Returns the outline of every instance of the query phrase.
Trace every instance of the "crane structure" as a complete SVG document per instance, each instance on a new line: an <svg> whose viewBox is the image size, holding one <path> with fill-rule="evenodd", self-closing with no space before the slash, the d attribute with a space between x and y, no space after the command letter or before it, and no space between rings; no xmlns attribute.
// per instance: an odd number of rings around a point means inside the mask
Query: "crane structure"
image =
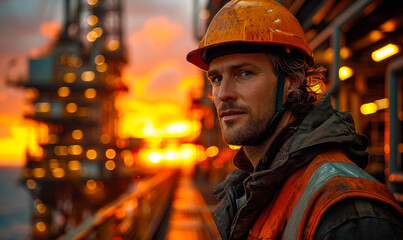
<svg viewBox="0 0 403 240"><path fill-rule="evenodd" d="M122 40L122 5L120 0L65 0L65 17L63 30L50 53L37 59L29 59L29 80L23 85L34 96L32 100L33 111L25 116L46 125L46 131L40 135L40 143L43 153L40 157L27 153L26 165L22 173L22 179L33 199L31 209L32 239L53 239L72 229L102 206L114 200L129 188L133 171L133 158L130 148L130 140L119 138L117 127L117 111L114 104L117 93L127 91L120 77L122 68L126 64L125 47Z"/></svg>

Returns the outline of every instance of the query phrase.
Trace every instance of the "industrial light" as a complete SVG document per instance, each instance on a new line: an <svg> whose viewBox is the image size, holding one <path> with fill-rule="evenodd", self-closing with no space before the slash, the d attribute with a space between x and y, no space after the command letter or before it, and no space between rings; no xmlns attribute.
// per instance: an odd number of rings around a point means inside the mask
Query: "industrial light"
<svg viewBox="0 0 403 240"><path fill-rule="evenodd" d="M97 156L97 151L93 149L89 149L86 153L86 157L91 160L94 160Z"/></svg>
<svg viewBox="0 0 403 240"><path fill-rule="evenodd" d="M104 63L105 61L105 57L102 55L97 55L94 60L94 62L98 65L100 65Z"/></svg>
<svg viewBox="0 0 403 240"><path fill-rule="evenodd" d="M45 223L42 221L40 221L36 223L36 229L40 232L42 232L46 231L46 227L47 228Z"/></svg>
<svg viewBox="0 0 403 240"><path fill-rule="evenodd" d="M88 88L90 89L86 89L84 93L84 96L89 99L95 98L97 94L97 91L93 88Z"/></svg>
<svg viewBox="0 0 403 240"><path fill-rule="evenodd" d="M32 179L28 179L26 182L26 184L29 190L30 189L35 189L36 187L36 181Z"/></svg>
<svg viewBox="0 0 403 240"><path fill-rule="evenodd" d="M354 75L354 70L351 68L347 66L344 66L339 69L339 78L342 82L343 81L349 78Z"/></svg>
<svg viewBox="0 0 403 240"><path fill-rule="evenodd" d="M36 112L40 112L44 113L49 112L51 108L51 104L48 102L39 102L41 103L36 103L35 106Z"/></svg>
<svg viewBox="0 0 403 240"><path fill-rule="evenodd" d="M52 170L52 173L55 178L61 178L65 176L65 170L62 168L56 168Z"/></svg>
<svg viewBox="0 0 403 240"><path fill-rule="evenodd" d="M381 25L378 27L384 32L392 32L396 30L398 26L398 22L396 18L392 18L394 19L389 19L389 20L385 22Z"/></svg>
<svg viewBox="0 0 403 240"><path fill-rule="evenodd" d="M69 96L70 92L70 91L69 87L63 86L64 87L60 87L58 90L58 95L61 97L65 97Z"/></svg>
<svg viewBox="0 0 403 240"><path fill-rule="evenodd" d="M107 149L105 153L105 156L109 159L114 159L116 156L116 151L113 149Z"/></svg>
<svg viewBox="0 0 403 240"><path fill-rule="evenodd" d="M387 98L382 98L384 99L380 99L373 102L377 105L377 108L378 110L385 109L389 107L389 99Z"/></svg>
<svg viewBox="0 0 403 240"><path fill-rule="evenodd" d="M91 71L85 71L81 74L81 78L82 80L87 82L92 81L95 79L95 73Z"/></svg>
<svg viewBox="0 0 403 240"><path fill-rule="evenodd" d="M373 52L372 52L371 56L374 61L377 62L381 61L387 58L400 52L400 47L396 45L393 44L389 44L385 46Z"/></svg>
<svg viewBox="0 0 403 240"><path fill-rule="evenodd" d="M87 0L87 3L92 6L96 6L94 5L98 4L98 0Z"/></svg>
<svg viewBox="0 0 403 240"><path fill-rule="evenodd" d="M35 178L43 178L45 176L46 172L43 168L34 168L33 170L33 174Z"/></svg>
<svg viewBox="0 0 403 240"><path fill-rule="evenodd" d="M73 83L76 79L76 75L73 73L65 73L63 76L63 78L64 82L69 83Z"/></svg>
<svg viewBox="0 0 403 240"><path fill-rule="evenodd" d="M42 203L40 203L36 205L37 211L42 214L46 212L46 205Z"/></svg>
<svg viewBox="0 0 403 240"><path fill-rule="evenodd" d="M78 108L76 103L68 103L66 106L66 111L69 113L74 113L76 112Z"/></svg>
<svg viewBox="0 0 403 240"><path fill-rule="evenodd" d="M98 22L98 17L95 15L90 15L87 19L87 23L91 26L95 26Z"/></svg>
<svg viewBox="0 0 403 240"><path fill-rule="evenodd" d="M125 165L130 167L131 166L134 164L134 159L132 155L126 155L123 157L124 163Z"/></svg>
<svg viewBox="0 0 403 240"><path fill-rule="evenodd" d="M97 71L100 72L105 72L108 68L107 62L106 64L105 62L101 64L96 66Z"/></svg>
<svg viewBox="0 0 403 240"><path fill-rule="evenodd" d="M206 151L206 155L209 157L216 157L214 156L218 155L219 151L218 147L214 146L211 146L207 148Z"/></svg>
<svg viewBox="0 0 403 240"><path fill-rule="evenodd" d="M68 150L69 154L74 155L78 155L82 154L83 150L82 146L80 145L70 145L68 148Z"/></svg>
<svg viewBox="0 0 403 240"><path fill-rule="evenodd" d="M106 160L105 167L106 169L111 171L115 169L116 165L116 163L112 160L108 160L107 162Z"/></svg>
<svg viewBox="0 0 403 240"><path fill-rule="evenodd" d="M154 163L158 163L161 159L161 154L157 152L153 152L149 154L148 157L149 160Z"/></svg>
<svg viewBox="0 0 403 240"><path fill-rule="evenodd" d="M96 32L92 30L93 31L90 31L87 35L87 40L90 42L94 42L98 37L97 33Z"/></svg>
<svg viewBox="0 0 403 240"><path fill-rule="evenodd" d="M72 133L72 138L76 140L78 140L82 139L83 135L83 132L81 130L77 129L75 130L73 130Z"/></svg>
<svg viewBox="0 0 403 240"><path fill-rule="evenodd" d="M91 190L94 190L95 189L97 184L96 181L95 181L91 179L86 182L86 187Z"/></svg>
<svg viewBox="0 0 403 240"><path fill-rule="evenodd" d="M56 159L50 159L49 162L49 168L52 169L56 168L60 166L59 161Z"/></svg>
<svg viewBox="0 0 403 240"><path fill-rule="evenodd" d="M73 161L69 161L68 164L68 168L73 171L75 171L80 170L81 166L81 165L80 161L76 160L71 160Z"/></svg>
<svg viewBox="0 0 403 240"><path fill-rule="evenodd" d="M364 115L372 114L376 112L378 109L376 104L372 102L370 103L369 103L361 105L360 110L360 112Z"/></svg>
<svg viewBox="0 0 403 240"><path fill-rule="evenodd" d="M103 33L103 32L102 28L98 27L97 27L93 29L93 33L94 31L96 35L96 38L101 37Z"/></svg>
<svg viewBox="0 0 403 240"><path fill-rule="evenodd" d="M108 42L107 46L110 51L113 51L117 50L120 46L120 44L118 40L112 40Z"/></svg>

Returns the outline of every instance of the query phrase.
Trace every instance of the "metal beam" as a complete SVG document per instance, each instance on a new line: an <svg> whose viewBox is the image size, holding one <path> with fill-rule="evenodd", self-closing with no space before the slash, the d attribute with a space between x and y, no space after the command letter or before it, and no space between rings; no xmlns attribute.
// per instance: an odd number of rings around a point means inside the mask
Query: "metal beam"
<svg viewBox="0 0 403 240"><path fill-rule="evenodd" d="M387 67L386 76L388 87L388 92L390 105L389 106L389 144L390 148L389 157L389 168L388 181L391 174L399 174L398 163L398 142L400 131L399 127L398 110L398 73L403 70L403 56L391 62ZM389 186L392 192L396 192L396 188L389 180Z"/></svg>

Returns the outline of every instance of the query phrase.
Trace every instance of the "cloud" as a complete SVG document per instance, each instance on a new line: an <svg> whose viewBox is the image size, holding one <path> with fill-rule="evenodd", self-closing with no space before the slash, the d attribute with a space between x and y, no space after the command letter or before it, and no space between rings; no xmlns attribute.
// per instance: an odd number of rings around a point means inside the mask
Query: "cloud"
<svg viewBox="0 0 403 240"><path fill-rule="evenodd" d="M149 19L145 22L140 30L135 32L130 36L130 40L136 45L139 45L143 47L148 46L156 50L160 50L167 47L177 39L183 34L183 28L180 24L173 22L166 16L160 16Z"/></svg>

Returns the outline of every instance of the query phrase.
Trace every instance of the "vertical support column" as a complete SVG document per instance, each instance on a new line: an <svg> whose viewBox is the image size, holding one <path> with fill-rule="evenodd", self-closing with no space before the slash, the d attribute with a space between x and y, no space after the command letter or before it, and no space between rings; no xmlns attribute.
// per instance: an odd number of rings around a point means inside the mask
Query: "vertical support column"
<svg viewBox="0 0 403 240"><path fill-rule="evenodd" d="M400 134L398 112L398 71L403 70L403 56L394 61L389 64L386 73L386 77L388 85L388 92L390 104L389 107L389 144L389 160L387 166L390 169L387 173L387 180L389 187L393 193L398 193L395 184L391 181L390 176L393 174L401 174L398 167L398 147Z"/></svg>
<svg viewBox="0 0 403 240"><path fill-rule="evenodd" d="M338 97L339 91L339 86L340 82L339 78L340 58L340 44L341 26L337 26L336 28L335 26L333 33L331 37L331 41L333 52L333 62L331 68L331 80L333 81L333 85L331 90L330 90L329 94L334 96L334 107L337 111L339 108L339 101Z"/></svg>

